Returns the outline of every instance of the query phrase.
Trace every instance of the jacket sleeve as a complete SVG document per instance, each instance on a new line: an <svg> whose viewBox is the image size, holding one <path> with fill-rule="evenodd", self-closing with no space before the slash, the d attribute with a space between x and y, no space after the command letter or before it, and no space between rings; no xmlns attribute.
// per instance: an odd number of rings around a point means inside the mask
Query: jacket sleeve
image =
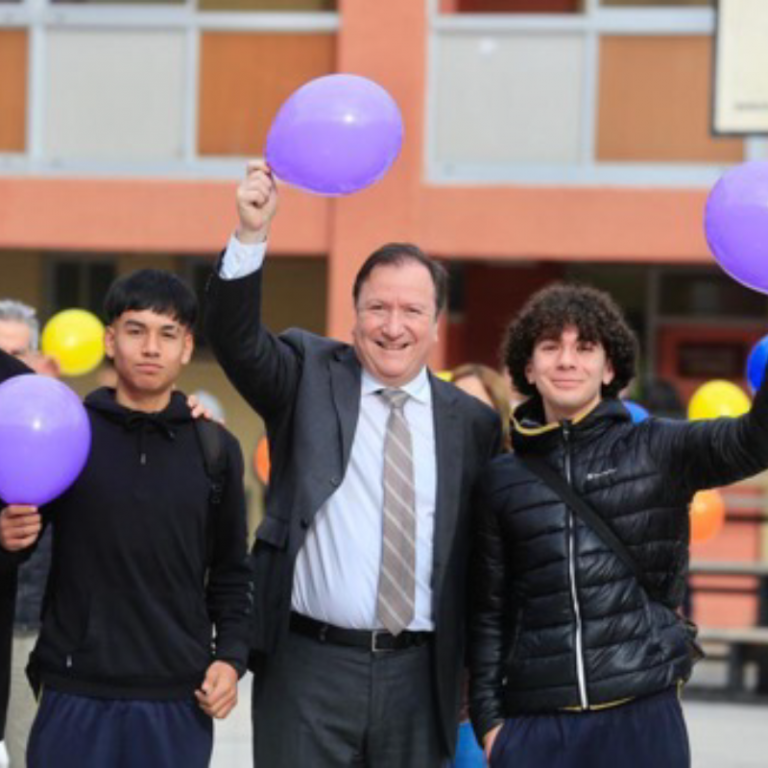
<svg viewBox="0 0 768 768"><path fill-rule="evenodd" d="M252 571L247 546L247 527L243 477L243 461L239 444L227 433L227 473L221 502L214 511L215 518L209 530L212 537L207 589L208 611L215 628L215 659L230 662L242 677L246 669L250 639L250 631L252 615Z"/></svg>
<svg viewBox="0 0 768 768"><path fill-rule="evenodd" d="M470 580L470 694L469 698L470 715L477 738L481 744L486 734L495 726L504 721L503 697L504 596L505 572L504 547L496 511L488 498L481 475L474 496L474 530Z"/></svg>
<svg viewBox="0 0 768 768"><path fill-rule="evenodd" d="M768 468L768 376L756 395L749 413L737 418L728 417L690 422L659 420L651 424L651 449L659 464L689 494L701 489L723 486L745 479Z"/></svg>
<svg viewBox="0 0 768 768"><path fill-rule="evenodd" d="M215 271L207 284L206 332L216 357L230 380L248 403L261 415L266 418L291 404L298 384L302 359L299 348L274 335L261 322L262 269L245 277L231 280L222 280Z"/></svg>
<svg viewBox="0 0 768 768"><path fill-rule="evenodd" d="M18 375L33 373L31 369L18 359L2 350L0 350L0 383L11 377Z"/></svg>

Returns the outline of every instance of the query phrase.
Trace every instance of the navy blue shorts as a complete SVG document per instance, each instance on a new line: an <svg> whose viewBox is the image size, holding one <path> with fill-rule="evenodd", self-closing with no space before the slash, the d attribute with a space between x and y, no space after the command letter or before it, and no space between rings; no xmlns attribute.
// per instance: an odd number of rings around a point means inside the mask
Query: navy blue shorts
<svg viewBox="0 0 768 768"><path fill-rule="evenodd" d="M639 699L620 706L588 712L517 716L506 720L493 745L490 768L690 768L690 753L687 732L677 691L671 690Z"/></svg>
<svg viewBox="0 0 768 768"><path fill-rule="evenodd" d="M28 768L205 768L209 765L213 742L213 724L211 718L202 712L195 700L175 701L149 701L98 699L45 690L29 738L27 761Z"/></svg>

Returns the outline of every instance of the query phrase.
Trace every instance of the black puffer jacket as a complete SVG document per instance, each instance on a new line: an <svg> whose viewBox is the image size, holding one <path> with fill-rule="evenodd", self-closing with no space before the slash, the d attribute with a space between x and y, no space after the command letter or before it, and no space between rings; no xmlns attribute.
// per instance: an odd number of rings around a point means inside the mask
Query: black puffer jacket
<svg viewBox="0 0 768 768"><path fill-rule="evenodd" d="M512 442L517 454L536 453L558 470L625 543L665 600L651 601L622 561L564 503L512 453L495 459L478 479L471 649L471 714L479 738L510 714L554 711L568 707L590 707L659 691L690 675L691 663L685 629L675 613L682 600L688 563L688 505L696 490L730 484L768 467L768 387L757 394L751 412L741 418L691 422L650 419L636 426L619 400L605 400L580 421L545 426L540 400L532 399L516 410Z"/></svg>

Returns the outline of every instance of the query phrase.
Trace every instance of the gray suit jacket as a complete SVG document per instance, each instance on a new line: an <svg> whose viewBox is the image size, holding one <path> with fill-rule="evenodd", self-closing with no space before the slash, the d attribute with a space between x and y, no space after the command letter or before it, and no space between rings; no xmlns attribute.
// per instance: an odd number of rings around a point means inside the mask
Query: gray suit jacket
<svg viewBox="0 0 768 768"><path fill-rule="evenodd" d="M208 284L207 332L217 358L240 393L265 420L270 444L271 474L264 519L258 529L252 557L255 571L254 650L268 655L284 637L288 627L295 560L317 512L341 483L348 465L359 412L361 393L361 367L352 346L292 328L278 337L270 333L260 322L261 271L242 279L223 281L214 274ZM435 628L433 681L447 754L454 751L465 640L467 565L470 546L470 497L475 477L500 446L500 426L496 414L488 407L449 384L430 375L433 397L438 485L437 489L432 594Z"/></svg>

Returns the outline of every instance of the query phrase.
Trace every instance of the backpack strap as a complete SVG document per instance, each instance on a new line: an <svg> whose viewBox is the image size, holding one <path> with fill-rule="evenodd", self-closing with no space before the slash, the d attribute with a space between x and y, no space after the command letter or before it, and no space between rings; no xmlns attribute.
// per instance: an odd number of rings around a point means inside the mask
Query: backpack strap
<svg viewBox="0 0 768 768"><path fill-rule="evenodd" d="M222 503L225 486L227 464L222 431L218 423L203 418L199 418L194 421L195 430L203 457L206 473L209 479L208 513L207 518L207 558L208 564L212 561L215 543L215 513L218 506Z"/></svg>
<svg viewBox="0 0 768 768"><path fill-rule="evenodd" d="M221 428L218 424L203 418L195 420L194 424L204 461L206 472L210 481L210 486L209 502L211 506L217 506L221 503L225 484L226 460Z"/></svg>
<svg viewBox="0 0 768 768"><path fill-rule="evenodd" d="M517 456L523 465L559 496L562 501L606 544L634 575L639 585L655 600L660 600L655 586L648 582L647 578L626 546L592 506L576 493L567 481L555 470L540 457L536 456Z"/></svg>

